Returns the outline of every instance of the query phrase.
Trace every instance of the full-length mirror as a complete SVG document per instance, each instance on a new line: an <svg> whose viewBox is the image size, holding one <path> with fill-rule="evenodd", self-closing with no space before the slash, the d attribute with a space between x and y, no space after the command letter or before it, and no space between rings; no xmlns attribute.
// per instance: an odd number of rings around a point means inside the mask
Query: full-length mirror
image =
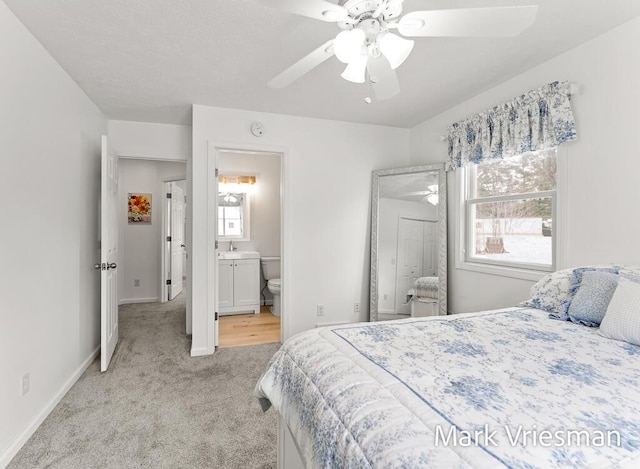
<svg viewBox="0 0 640 469"><path fill-rule="evenodd" d="M447 290L446 182L444 166L439 164L374 171L372 179L371 270L370 319L374 321L447 314Z"/></svg>

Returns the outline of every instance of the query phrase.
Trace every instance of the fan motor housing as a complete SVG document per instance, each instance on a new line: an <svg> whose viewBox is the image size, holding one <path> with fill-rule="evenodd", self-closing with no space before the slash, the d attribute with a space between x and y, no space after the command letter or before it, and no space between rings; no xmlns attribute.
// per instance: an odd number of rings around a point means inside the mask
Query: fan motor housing
<svg viewBox="0 0 640 469"><path fill-rule="evenodd" d="M339 3L348 11L350 17L356 20L358 20L364 17L369 16L377 9L379 4L378 0L348 0ZM391 1L383 11L380 17L387 21L391 19L396 18L402 13L402 1Z"/></svg>

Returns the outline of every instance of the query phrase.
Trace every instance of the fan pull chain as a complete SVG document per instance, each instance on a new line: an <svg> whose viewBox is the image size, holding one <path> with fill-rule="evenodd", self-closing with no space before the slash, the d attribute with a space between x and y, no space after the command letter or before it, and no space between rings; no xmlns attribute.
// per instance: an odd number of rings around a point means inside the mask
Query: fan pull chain
<svg viewBox="0 0 640 469"><path fill-rule="evenodd" d="M365 80L367 89L366 92L366 96L364 100L366 104L371 104L372 102L371 93L372 95L372 90L370 76L367 70L366 74L366 78Z"/></svg>

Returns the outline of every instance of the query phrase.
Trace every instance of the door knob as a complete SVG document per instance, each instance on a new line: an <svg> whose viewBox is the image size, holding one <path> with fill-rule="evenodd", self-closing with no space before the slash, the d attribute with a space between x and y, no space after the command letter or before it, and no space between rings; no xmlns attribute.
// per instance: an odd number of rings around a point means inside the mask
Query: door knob
<svg viewBox="0 0 640 469"><path fill-rule="evenodd" d="M115 269L117 267L116 263L107 263L107 270L110 269Z"/></svg>
<svg viewBox="0 0 640 469"><path fill-rule="evenodd" d="M101 270L102 267L101 264L97 263L99 264L94 264L94 269L97 270Z"/></svg>

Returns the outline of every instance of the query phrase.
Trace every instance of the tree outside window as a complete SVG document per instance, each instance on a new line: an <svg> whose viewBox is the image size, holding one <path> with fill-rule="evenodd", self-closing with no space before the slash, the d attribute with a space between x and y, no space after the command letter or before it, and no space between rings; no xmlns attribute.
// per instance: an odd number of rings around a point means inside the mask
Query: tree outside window
<svg viewBox="0 0 640 469"><path fill-rule="evenodd" d="M553 266L553 243L551 238L556 190L556 151L553 149L540 152L523 154L503 159L490 160L468 167L468 180L466 196L467 220L467 260L504 264L525 264L546 270Z"/></svg>

